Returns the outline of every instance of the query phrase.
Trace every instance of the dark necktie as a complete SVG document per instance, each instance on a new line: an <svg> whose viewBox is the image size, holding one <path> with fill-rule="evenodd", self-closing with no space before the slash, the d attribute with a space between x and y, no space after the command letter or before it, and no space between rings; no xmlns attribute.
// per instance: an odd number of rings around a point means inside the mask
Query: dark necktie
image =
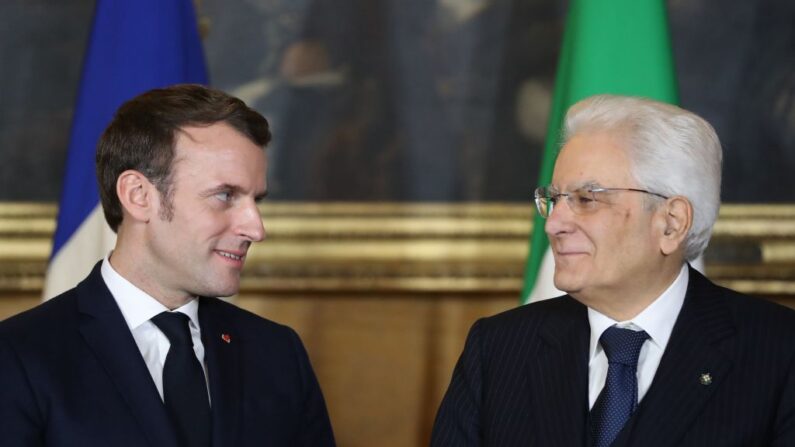
<svg viewBox="0 0 795 447"><path fill-rule="evenodd" d="M600 339L600 343L606 354L609 365L605 384L591 411L591 437L594 447L605 447L610 446L631 416L638 404L637 369L638 358L642 345L649 336L646 332L620 328L613 326L604 331Z"/></svg>
<svg viewBox="0 0 795 447"><path fill-rule="evenodd" d="M163 386L164 402L168 413L175 426L182 447L208 447L210 443L211 416L206 382L203 370L195 354L189 327L189 316L179 312L164 312L150 319L166 336L171 344L163 369Z"/></svg>

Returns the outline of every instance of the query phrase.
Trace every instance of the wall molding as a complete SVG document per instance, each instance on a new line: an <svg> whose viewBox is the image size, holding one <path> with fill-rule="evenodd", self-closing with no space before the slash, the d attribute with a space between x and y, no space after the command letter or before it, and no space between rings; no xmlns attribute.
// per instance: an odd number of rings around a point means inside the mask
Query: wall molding
<svg viewBox="0 0 795 447"><path fill-rule="evenodd" d="M251 249L244 273L241 292L304 292L308 291L350 293L380 291L387 293L505 293L520 290L534 211L531 205L495 203L474 204L360 203L296 203L272 202L260 206L269 239ZM752 205L730 204L723 206L706 257L707 274L715 281L745 293L790 297L795 296L795 205ZM8 203L0 203L0 291L33 293L41 290L58 206L47 203Z"/></svg>

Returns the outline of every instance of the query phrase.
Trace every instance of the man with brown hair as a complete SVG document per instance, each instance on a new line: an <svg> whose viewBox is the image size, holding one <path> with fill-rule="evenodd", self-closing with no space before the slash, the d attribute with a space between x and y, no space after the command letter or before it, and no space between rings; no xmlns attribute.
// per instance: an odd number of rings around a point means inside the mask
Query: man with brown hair
<svg viewBox="0 0 795 447"><path fill-rule="evenodd" d="M106 220L118 236L115 248L77 287L31 310L0 323L0 438L6 446L243 446L252 445L313 446L335 444L323 397L303 345L295 332L214 298L236 294L249 245L266 237L257 204L267 193L265 148L271 137L268 121L237 98L197 85L179 85L147 92L122 105L101 138L96 155L101 200Z"/></svg>

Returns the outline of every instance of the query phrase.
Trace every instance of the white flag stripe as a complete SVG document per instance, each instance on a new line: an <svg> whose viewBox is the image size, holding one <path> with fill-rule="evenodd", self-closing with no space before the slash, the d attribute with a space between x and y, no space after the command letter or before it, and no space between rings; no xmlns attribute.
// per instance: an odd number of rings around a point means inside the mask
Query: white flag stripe
<svg viewBox="0 0 795 447"><path fill-rule="evenodd" d="M105 221L101 206L98 204L87 218L51 261L48 267L44 288L44 298L49 299L72 288L80 281L87 276L95 264L105 256L115 245L116 236Z"/></svg>

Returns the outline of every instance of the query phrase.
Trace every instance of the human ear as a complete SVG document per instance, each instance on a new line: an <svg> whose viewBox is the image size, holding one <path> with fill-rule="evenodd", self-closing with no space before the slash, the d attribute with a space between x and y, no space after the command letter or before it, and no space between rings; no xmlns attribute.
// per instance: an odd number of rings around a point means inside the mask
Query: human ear
<svg viewBox="0 0 795 447"><path fill-rule="evenodd" d="M665 255L671 255L682 247L684 241L692 225L693 213L693 208L688 199L682 196L675 196L670 198L661 206L663 229L660 238L660 246L661 252Z"/></svg>
<svg viewBox="0 0 795 447"><path fill-rule="evenodd" d="M125 219L129 216L132 220L143 222L147 222L150 220L152 213L156 211L156 203L153 202L153 196L154 186L141 172L134 170L126 170L119 175L116 184L116 192L126 216Z"/></svg>

